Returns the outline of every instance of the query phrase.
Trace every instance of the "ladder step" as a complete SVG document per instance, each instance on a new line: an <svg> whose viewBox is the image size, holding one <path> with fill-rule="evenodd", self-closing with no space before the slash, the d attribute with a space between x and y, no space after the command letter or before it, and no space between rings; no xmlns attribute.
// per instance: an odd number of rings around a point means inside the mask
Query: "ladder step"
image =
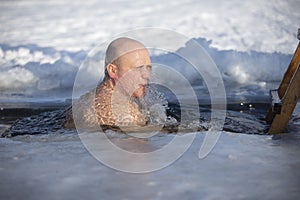
<svg viewBox="0 0 300 200"><path fill-rule="evenodd" d="M278 95L278 90L276 89L272 90L270 90L271 102L272 108L272 112L276 114L280 114L281 113L282 103L282 102Z"/></svg>

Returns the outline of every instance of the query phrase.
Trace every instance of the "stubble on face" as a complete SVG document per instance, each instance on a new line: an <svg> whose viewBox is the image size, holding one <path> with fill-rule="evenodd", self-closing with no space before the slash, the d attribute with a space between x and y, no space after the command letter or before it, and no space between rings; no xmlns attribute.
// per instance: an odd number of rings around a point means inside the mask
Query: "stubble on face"
<svg viewBox="0 0 300 200"><path fill-rule="evenodd" d="M142 49L135 50L133 51L125 54L119 57L115 62L118 67L118 80L117 80L127 92L130 96L134 96L135 97L140 98L144 97L145 93L145 88L148 83L150 76L150 71L148 66L151 66L151 62L149 54L147 49L144 48Z"/></svg>

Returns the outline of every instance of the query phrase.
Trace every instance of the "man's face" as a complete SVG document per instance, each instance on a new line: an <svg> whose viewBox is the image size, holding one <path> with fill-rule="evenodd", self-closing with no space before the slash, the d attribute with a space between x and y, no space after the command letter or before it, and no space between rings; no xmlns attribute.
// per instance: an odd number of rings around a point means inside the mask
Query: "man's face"
<svg viewBox="0 0 300 200"><path fill-rule="evenodd" d="M118 69L118 80L117 78L118 84L120 84L126 91L126 92L135 97L140 98L144 96L145 94L145 87L149 80L151 71L151 62L149 54L147 50L148 49L139 49L126 54L119 57L117 61Z"/></svg>

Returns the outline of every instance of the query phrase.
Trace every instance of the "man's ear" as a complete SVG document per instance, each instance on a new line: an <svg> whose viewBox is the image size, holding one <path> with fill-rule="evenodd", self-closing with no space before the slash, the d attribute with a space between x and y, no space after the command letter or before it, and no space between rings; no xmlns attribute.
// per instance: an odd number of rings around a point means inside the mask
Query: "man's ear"
<svg viewBox="0 0 300 200"><path fill-rule="evenodd" d="M119 78L118 77L118 73L117 75L118 70L116 65L110 63L110 65L109 63L106 67L108 74L110 77L110 78L115 79Z"/></svg>

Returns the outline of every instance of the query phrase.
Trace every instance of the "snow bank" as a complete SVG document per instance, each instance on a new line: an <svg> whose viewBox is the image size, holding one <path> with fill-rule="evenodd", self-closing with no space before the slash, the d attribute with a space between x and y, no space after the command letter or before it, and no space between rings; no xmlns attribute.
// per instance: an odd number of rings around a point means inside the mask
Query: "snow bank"
<svg viewBox="0 0 300 200"><path fill-rule="evenodd" d="M222 74L229 95L249 95L256 96L267 95L269 89L277 86L278 82L286 68L297 44L296 31L299 26L300 15L297 0L285 1L241 1L233 0L220 2L216 1L208 1L188 0L183 3L175 1L123 1L119 0L107 1L88 0L83 2L78 0L54 1L48 0L44 1L2 1L0 7L0 98L10 98L12 94L34 98L42 94L47 98L51 95L70 97L75 76L79 66L91 49L95 46L122 32L141 27L159 27L174 30L190 38L197 38L216 63ZM196 82L201 83L193 71L189 69L184 71L180 66L183 62L175 62L174 57L168 55L154 55L152 60L166 62ZM100 66L94 65L86 70L86 77L98 78L94 72Z"/></svg>
<svg viewBox="0 0 300 200"><path fill-rule="evenodd" d="M70 98L77 71L80 65L86 57L87 53L83 51L75 52L59 51L53 48L45 48L27 45L12 47L3 44L0 48L0 61L3 65L0 65L0 89L2 92L0 97L8 97L12 94L24 94L20 96L40 97L44 95L46 99L54 95L58 98ZM269 90L277 86L290 61L292 54L287 55L281 53L243 52L232 50L219 50L210 46L210 42L202 38L196 39L214 60L220 71L227 90L227 95L232 96L242 95L249 96L267 96ZM153 63L165 65L172 67L178 71L183 75L194 85L204 85L203 78L196 72L191 65L181 58L175 54L169 53L151 55ZM85 74L83 82L87 83L93 79L99 79L101 74L99 70L104 66L102 61L95 63L91 61L89 67L80 72ZM169 82L179 83L175 78L166 74L165 77ZM103 55L104 51L99 53Z"/></svg>
<svg viewBox="0 0 300 200"><path fill-rule="evenodd" d="M212 40L212 45L218 49L246 51L252 50L266 52L273 52L292 53L295 42L296 31L299 26L300 13L298 12L299 4L298 0L280 1L274 0L266 1L255 0L249 1L230 0L221 2L216 0L207 1L203 0L171 1L156 0L152 1L125 1L121 0L107 1L87 0L83 2L79 0L69 0L61 1L57 0L33 1L25 0L23 1L2 1L0 7L1 14L0 19L0 43L16 45L25 44L35 44L45 47L51 46L59 50L66 50L70 51L87 50L100 41L107 40L112 36L130 29L141 27L160 27L170 29L181 33L189 37L202 37Z"/></svg>
<svg viewBox="0 0 300 200"><path fill-rule="evenodd" d="M78 67L87 54L85 52L81 51L75 53L64 51L58 51L53 48L44 48L33 45L23 45L11 47L11 46L0 44L0 85L1 97L16 93L20 94L33 95L33 96L38 95L44 92L51 96L51 91L55 93L58 90L71 90Z"/></svg>

